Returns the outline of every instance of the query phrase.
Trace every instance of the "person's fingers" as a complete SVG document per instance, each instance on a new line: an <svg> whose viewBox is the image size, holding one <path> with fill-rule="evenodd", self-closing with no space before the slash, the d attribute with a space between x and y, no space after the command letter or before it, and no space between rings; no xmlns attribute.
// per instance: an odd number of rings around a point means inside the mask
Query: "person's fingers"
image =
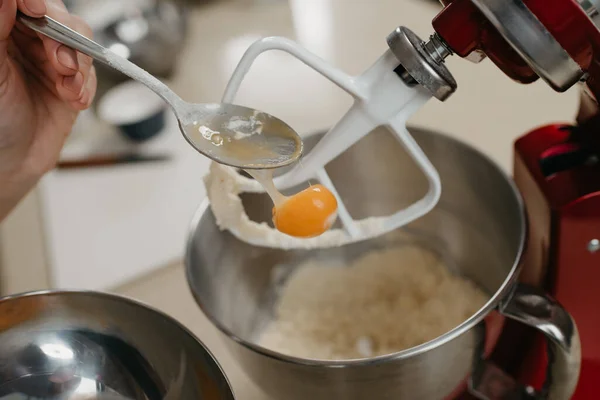
<svg viewBox="0 0 600 400"><path fill-rule="evenodd" d="M62 80L57 83L57 90L61 99L68 102L78 102L82 101L82 97L86 88L86 84L89 80L92 72L94 73L94 83L95 81L95 71L92 65L91 59L82 56L81 58L80 67L76 74L71 76L64 76Z"/></svg>
<svg viewBox="0 0 600 400"><path fill-rule="evenodd" d="M41 41L36 37L31 37L20 31L14 30L12 34L13 42L14 46L18 48L18 55L13 55L13 58L20 63L23 70L27 72L29 79L38 81L42 83L56 95L58 95L55 90L56 82L62 77L51 64L47 58L45 49Z"/></svg>
<svg viewBox="0 0 600 400"><path fill-rule="evenodd" d="M9 40L11 41L8 41L8 47L7 49L8 57L19 62L24 59L24 58L21 53L18 43L13 40Z"/></svg>
<svg viewBox="0 0 600 400"><path fill-rule="evenodd" d="M93 63L91 58L76 51L64 45L58 43L51 39L45 37L42 38L48 59L60 74L67 76L75 75L79 71L86 77ZM91 38L92 32L88 24L78 17L68 15L63 18L63 23L71 28L87 37Z"/></svg>
<svg viewBox="0 0 600 400"><path fill-rule="evenodd" d="M76 51L49 38L40 34L39 36L44 44L47 56L51 63L61 75L70 76L75 75L79 69L79 61ZM82 24L79 19L69 14L61 1L51 0L47 0L47 15L72 29L80 32Z"/></svg>
<svg viewBox="0 0 600 400"><path fill-rule="evenodd" d="M55 69L59 76L52 73L48 74L48 78L54 80L56 92L61 100L68 102L80 102L84 93L85 84L88 81L93 62L91 58L75 51L72 49L44 36L40 36L46 53L47 60ZM87 37L92 37L92 31L88 24L80 18L69 14L68 11L61 0L47 0L47 15L56 20ZM46 70L47 73L52 71Z"/></svg>
<svg viewBox="0 0 600 400"><path fill-rule="evenodd" d="M44 59L48 59L60 75L74 75L79 68L77 55L74 50L62 45L55 41L33 31L20 23L17 23L12 35L16 37L19 33L22 40L23 37L29 37L44 44L44 48L46 52ZM70 25L69 21L72 17L68 13L62 1L50 0L44 1L45 14L68 26ZM28 4L27 0L17 0L20 9L25 12L26 5ZM31 61L35 63L41 61L41 58L35 58ZM30 42L24 42L29 45Z"/></svg>
<svg viewBox="0 0 600 400"><path fill-rule="evenodd" d="M12 33L13 37L18 44L20 52L27 61L22 64L27 70L31 70L31 76L46 86L60 99L70 104L72 108L79 110L87 108L95 95L97 83L97 79L92 59L45 36L33 33L28 29L19 25ZM62 0L0 0L0 2L14 2L13 12L16 6L23 12L29 15L43 13L88 37L92 38L92 31L88 24L80 18L69 14ZM10 30L5 35L10 36Z"/></svg>
<svg viewBox="0 0 600 400"><path fill-rule="evenodd" d="M44 0L17 0L18 9L25 14L34 17L40 17L46 14L47 10L46 1Z"/></svg>
<svg viewBox="0 0 600 400"><path fill-rule="evenodd" d="M93 60L89 57L80 53L75 53L77 62L77 70L73 73L63 73L66 71L56 68L65 76L62 80L62 82L58 82L57 90L62 100L75 103L86 103L87 99L82 98L84 95L89 97L86 93L86 84L90 79L90 73L92 70ZM65 23L70 27L85 36L91 38L92 36L92 31L88 24L80 18L75 16L65 17ZM49 60L54 64L57 62L61 63L60 53L65 46L59 46L57 50L59 57L53 57L53 53L48 53L48 49L52 48L52 44L47 44L44 40L44 45L47 51ZM95 71L93 80L95 85ZM59 10L54 10L58 13L62 12Z"/></svg>
<svg viewBox="0 0 600 400"><path fill-rule="evenodd" d="M40 81L56 95L60 99L65 102L75 104L82 103L83 106L72 107L78 109L87 106L87 99L94 96L95 90L95 76L91 81L89 76L92 69L92 61L89 57L79 54L80 59L79 68L74 74L64 75L58 72L54 64L47 55L46 48L38 38L34 38L24 35L19 31L12 32L14 41L18 44L25 59L22 63L23 67L29 72L30 79L35 79ZM88 82L93 82L94 94L84 93L84 89L88 91L86 84ZM36 59L35 63L29 62Z"/></svg>
<svg viewBox="0 0 600 400"><path fill-rule="evenodd" d="M49 12L48 10L49 15L52 14L52 10L56 10L60 11L67 12L68 10L63 0L46 0L47 7L49 8Z"/></svg>
<svg viewBox="0 0 600 400"><path fill-rule="evenodd" d="M8 51L9 41L10 35L15 23L17 5L16 4L16 0L0 0L0 88L4 87L9 78L9 73L8 62L9 58Z"/></svg>
<svg viewBox="0 0 600 400"><path fill-rule="evenodd" d="M87 77L89 74L93 66L93 60L92 58L88 56L78 52L78 56L79 70Z"/></svg>
<svg viewBox="0 0 600 400"><path fill-rule="evenodd" d="M16 0L2 0L0 3L0 41L5 41L9 38L15 23L17 5L16 7Z"/></svg>
<svg viewBox="0 0 600 400"><path fill-rule="evenodd" d="M37 74L37 81L42 84L51 92L57 97L61 97L56 88L58 82L62 82L63 76L58 74L54 68L47 59L46 60L34 66L32 64L28 69L30 72L31 79L36 79L35 75Z"/></svg>
<svg viewBox="0 0 600 400"><path fill-rule="evenodd" d="M56 89L58 80L62 81L62 75L59 75L54 68L49 62L48 60L40 61L35 63L31 62L32 58L25 56L18 57L12 56L16 59L20 59L20 63L22 70L26 73L28 81L32 83L36 83L44 87L58 98L60 97Z"/></svg>
<svg viewBox="0 0 600 400"><path fill-rule="evenodd" d="M97 86L97 76L95 68L92 67L89 73L88 78L81 96L79 100L71 103L71 107L75 110L80 111L84 110L90 107L93 101L96 94Z"/></svg>
<svg viewBox="0 0 600 400"><path fill-rule="evenodd" d="M14 43L18 48L21 55L35 62L47 61L48 60L44 46L41 40L36 36L29 36L24 32L17 29L14 29L11 35Z"/></svg>
<svg viewBox="0 0 600 400"><path fill-rule="evenodd" d="M56 83L56 90L60 99L66 102L72 102L79 101L83 93L84 88L85 84L85 78L83 74L78 71L75 75L67 76L62 76Z"/></svg>

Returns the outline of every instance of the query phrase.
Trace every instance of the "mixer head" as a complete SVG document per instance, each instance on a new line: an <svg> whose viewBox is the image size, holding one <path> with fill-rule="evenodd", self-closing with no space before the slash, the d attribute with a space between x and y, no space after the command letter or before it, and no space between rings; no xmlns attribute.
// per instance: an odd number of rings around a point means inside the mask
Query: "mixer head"
<svg viewBox="0 0 600 400"><path fill-rule="evenodd" d="M419 71L408 71L408 75L432 92L440 101L445 99L436 95L437 87L431 87L429 79L436 76L431 69L439 68L445 58L454 54L476 63L488 58L498 66L509 77L521 83L531 83L541 78L555 91L564 92L580 81L585 81L595 98L600 92L600 0L440 0L444 8L433 20L434 33L428 42L414 43L423 56L422 61L428 64L425 76ZM389 45L396 55L400 55L394 44L401 40L402 33L399 27L388 38Z"/></svg>
<svg viewBox="0 0 600 400"><path fill-rule="evenodd" d="M512 79L522 83L531 83L541 78L556 91L563 92L579 81L585 81L596 96L600 93L600 0L440 0L445 8L433 19L433 26L438 37L450 51L459 56L477 62L487 57Z"/></svg>

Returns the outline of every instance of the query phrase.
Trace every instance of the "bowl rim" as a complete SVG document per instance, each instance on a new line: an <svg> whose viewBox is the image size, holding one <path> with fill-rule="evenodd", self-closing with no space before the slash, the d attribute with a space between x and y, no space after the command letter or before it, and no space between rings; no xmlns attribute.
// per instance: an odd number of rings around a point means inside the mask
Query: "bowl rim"
<svg viewBox="0 0 600 400"><path fill-rule="evenodd" d="M519 244L512 266L503 282L489 300L473 315L455 328L436 338L415 347L376 357L341 360L311 359L292 356L277 352L242 339L221 323L204 305L195 289L192 277L192 264L191 259L196 231L205 213L211 212L208 198L204 199L194 215L189 229L184 262L188 287L197 304L206 317L219 331L238 344L251 351L272 359L282 362L296 365L324 367L329 368L342 368L361 367L386 363L415 357L437 348L452 341L472 329L509 298L511 297L517 282L527 242L528 232L528 225L524 201L512 177L508 174L490 157L473 146L455 137L430 129L413 127L408 128L409 132L418 132L427 135L441 137L445 140L459 144L480 157L498 172L509 185L517 203L520 231ZM326 133L322 131L312 133L308 136Z"/></svg>
<svg viewBox="0 0 600 400"><path fill-rule="evenodd" d="M112 293L93 290L61 289L47 289L42 290L23 292L0 297L0 304L24 298L48 296L86 296L93 297L121 302L144 309L158 315L164 319L174 327L180 330L201 347L213 363L217 370L221 375L229 390L233 400L237 399L236 398L233 388L229 379L215 356L201 340L183 324L166 313L146 303L129 296Z"/></svg>

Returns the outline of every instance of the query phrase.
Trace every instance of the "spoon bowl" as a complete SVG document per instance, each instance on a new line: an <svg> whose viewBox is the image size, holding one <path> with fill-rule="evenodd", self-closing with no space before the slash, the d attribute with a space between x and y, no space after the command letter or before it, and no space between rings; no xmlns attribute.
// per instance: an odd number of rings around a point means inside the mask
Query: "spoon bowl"
<svg viewBox="0 0 600 400"><path fill-rule="evenodd" d="M226 165L246 169L269 169L287 166L293 163L301 156L303 149L302 141L296 132L284 122L266 113L245 107L231 104L188 104L183 108L184 113L178 116L180 128L185 138L196 150L217 162ZM207 115L206 110L211 111Z"/></svg>
<svg viewBox="0 0 600 400"><path fill-rule="evenodd" d="M133 63L53 19L47 16L32 18L18 11L17 20L28 28L53 39L115 69L145 85L157 94L171 107L177 118L183 135L187 142L199 152L218 163L242 169L273 169L287 166L298 160L302 154L303 148L302 141L297 133L287 124L274 116L246 107L230 104L193 104L185 102L161 81Z"/></svg>

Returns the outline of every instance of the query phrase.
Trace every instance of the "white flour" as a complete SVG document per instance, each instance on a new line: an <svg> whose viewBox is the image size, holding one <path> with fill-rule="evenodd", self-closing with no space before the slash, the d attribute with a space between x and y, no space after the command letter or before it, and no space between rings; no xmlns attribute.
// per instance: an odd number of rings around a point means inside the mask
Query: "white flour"
<svg viewBox="0 0 600 400"><path fill-rule="evenodd" d="M407 244L396 248L374 251L347 263L342 260L332 261L312 260L297 267L281 290L275 309L274 318L256 340L258 345L283 354L302 358L328 360L344 360L386 355L414 347L434 339L460 325L486 304L490 297L469 280L451 274L438 255L417 245Z"/></svg>
<svg viewBox="0 0 600 400"><path fill-rule="evenodd" d="M233 168L212 162L209 173L204 179L208 198L217 223L221 230L228 230L241 240L254 245L286 249L299 248L305 249L335 247L351 242L351 237L343 230L339 229L331 230L318 237L307 239L295 238L284 234L269 226L266 222L260 223L250 220L245 211L239 194L245 192L265 192L257 182L239 175ZM356 223L359 227L368 232L377 233L383 231L382 222L385 218L369 218Z"/></svg>

